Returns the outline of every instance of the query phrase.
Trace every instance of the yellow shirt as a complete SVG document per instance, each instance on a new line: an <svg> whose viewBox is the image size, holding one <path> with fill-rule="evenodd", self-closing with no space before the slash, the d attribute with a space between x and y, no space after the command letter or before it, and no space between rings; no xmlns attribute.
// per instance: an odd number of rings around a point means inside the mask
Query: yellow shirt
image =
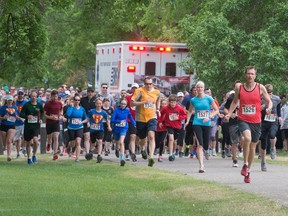
<svg viewBox="0 0 288 216"><path fill-rule="evenodd" d="M160 91L156 89L154 89L151 91L147 91L144 86L140 88L136 89L131 99L132 100L136 102L138 102L145 101L149 99L153 102L149 104L142 104L138 106L136 106L136 111L135 120L141 122L147 123L150 120L154 118L157 118L156 111L156 102L159 97Z"/></svg>

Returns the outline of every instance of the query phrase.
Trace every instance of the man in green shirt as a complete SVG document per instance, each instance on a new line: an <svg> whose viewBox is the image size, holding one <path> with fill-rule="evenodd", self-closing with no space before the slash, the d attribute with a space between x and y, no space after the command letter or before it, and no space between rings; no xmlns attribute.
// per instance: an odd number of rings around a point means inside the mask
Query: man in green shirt
<svg viewBox="0 0 288 216"><path fill-rule="evenodd" d="M32 91L30 95L30 101L25 104L22 109L19 116L25 119L24 128L24 142L26 143L27 157L27 162L29 166L33 163L37 163L38 162L36 156L37 149L39 145L38 137L40 133L40 126L42 122L44 114L44 111L42 106L37 100L37 95L36 91ZM33 154L32 159L31 161L30 154L30 147L32 143L33 145Z"/></svg>

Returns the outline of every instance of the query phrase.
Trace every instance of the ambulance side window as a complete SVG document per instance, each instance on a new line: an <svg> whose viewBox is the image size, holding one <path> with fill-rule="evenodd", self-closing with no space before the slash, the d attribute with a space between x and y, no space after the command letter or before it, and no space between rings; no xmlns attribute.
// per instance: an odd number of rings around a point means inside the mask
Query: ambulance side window
<svg viewBox="0 0 288 216"><path fill-rule="evenodd" d="M176 63L166 63L166 73L165 71L166 76L176 76Z"/></svg>
<svg viewBox="0 0 288 216"><path fill-rule="evenodd" d="M146 62L145 65L145 75L148 76L155 76L156 72L156 63L154 62Z"/></svg>

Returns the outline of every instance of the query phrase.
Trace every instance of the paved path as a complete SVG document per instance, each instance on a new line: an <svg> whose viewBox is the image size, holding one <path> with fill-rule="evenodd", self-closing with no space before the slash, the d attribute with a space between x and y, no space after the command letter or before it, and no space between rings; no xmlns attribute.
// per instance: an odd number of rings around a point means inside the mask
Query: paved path
<svg viewBox="0 0 288 216"><path fill-rule="evenodd" d="M160 163L155 160L155 165L153 167L190 176L194 178L214 181L239 189L249 192L255 193L276 201L282 205L288 206L288 166L271 165L267 164L268 172L261 172L260 163L254 163L250 176L251 176L251 184L244 183L244 177L239 174L244 161L239 161L239 167L237 168L232 167L232 162L231 158L227 158L223 159L219 156L215 157L211 157L208 161L204 159L205 168L206 172L202 174L198 173L198 168L199 168L197 159L183 158L178 158L177 156L175 162L169 162L166 154L164 157L164 162ZM147 166L147 161L142 159L141 155L137 155L137 163L129 162L126 164L133 164L137 166ZM115 155L109 156L109 160L119 163L119 159L115 159Z"/></svg>

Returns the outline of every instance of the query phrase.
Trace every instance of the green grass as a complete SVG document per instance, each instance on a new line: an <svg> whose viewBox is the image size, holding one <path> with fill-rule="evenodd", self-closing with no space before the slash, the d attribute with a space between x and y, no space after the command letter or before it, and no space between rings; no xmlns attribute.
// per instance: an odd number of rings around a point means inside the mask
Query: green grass
<svg viewBox="0 0 288 216"><path fill-rule="evenodd" d="M72 160L52 161L48 155L41 155L39 158L40 164L28 166L25 160L6 162L5 157L0 155L0 215L8 216L13 215L123 215L168 215L194 215L235 215L239 216L244 215L288 215L288 208L280 206L273 202L253 194L246 193L212 182L207 182L183 175L164 171L154 168L129 166L121 167L117 164L105 161L99 165L92 161L81 161L77 164Z"/></svg>

